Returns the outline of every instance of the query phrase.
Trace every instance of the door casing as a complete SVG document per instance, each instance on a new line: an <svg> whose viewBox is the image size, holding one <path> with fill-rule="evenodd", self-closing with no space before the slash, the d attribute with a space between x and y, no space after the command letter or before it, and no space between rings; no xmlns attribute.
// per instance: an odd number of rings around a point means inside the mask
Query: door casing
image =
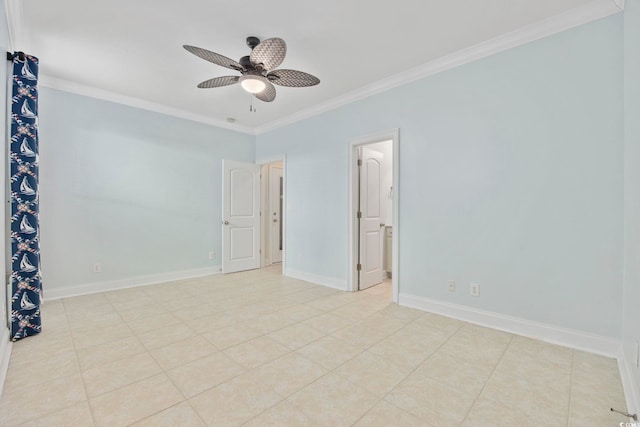
<svg viewBox="0 0 640 427"><path fill-rule="evenodd" d="M358 273L357 269L358 251L358 221L357 217L358 201L358 170L357 163L359 146L391 140L393 148L393 181L394 195L392 203L393 208L392 260L393 269L392 282L392 301L397 304L399 293L399 282L401 275L401 270L399 264L399 204L401 184L399 178L399 167L400 163L399 148L399 129L395 128L351 139L348 146L349 170L349 200L347 217L348 221L349 249L349 270L347 290L352 291L358 291Z"/></svg>
<svg viewBox="0 0 640 427"><path fill-rule="evenodd" d="M268 202L269 208L265 219L269 226L268 236L269 256L271 264L282 262L283 251L278 247L277 243L280 242L280 227L283 227L282 218L282 211L284 207L283 198L283 191L284 179L282 166L278 165L269 165L268 192L269 201Z"/></svg>
<svg viewBox="0 0 640 427"><path fill-rule="evenodd" d="M269 218L269 206L268 187L269 165L275 163L281 163L283 179L283 201L280 221L282 222L283 231L282 240L283 245L281 266L283 275L286 275L286 235L287 231L286 222L287 190L287 181L286 154L284 154L257 160L257 164L261 166L261 172L262 176L261 181L261 203L263 215L262 214L261 249L261 267L271 265L271 259L269 255L269 238L268 234Z"/></svg>

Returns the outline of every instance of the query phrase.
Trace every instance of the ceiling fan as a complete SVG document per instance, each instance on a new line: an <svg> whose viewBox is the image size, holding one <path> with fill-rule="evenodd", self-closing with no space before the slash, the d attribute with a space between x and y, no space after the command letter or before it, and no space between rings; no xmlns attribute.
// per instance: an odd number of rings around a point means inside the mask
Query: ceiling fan
<svg viewBox="0 0 640 427"><path fill-rule="evenodd" d="M267 102L273 101L277 95L274 85L289 87L305 87L317 85L321 82L317 77L301 71L286 69L276 69L284 60L286 53L286 42L280 38L271 38L261 41L256 37L248 37L245 42L252 50L250 55L242 57L238 62L217 53L197 47L188 45L182 46L189 52L201 58L220 66L240 72L241 76L225 76L217 77L201 82L197 88L211 88L227 86L239 83L245 90L261 100Z"/></svg>

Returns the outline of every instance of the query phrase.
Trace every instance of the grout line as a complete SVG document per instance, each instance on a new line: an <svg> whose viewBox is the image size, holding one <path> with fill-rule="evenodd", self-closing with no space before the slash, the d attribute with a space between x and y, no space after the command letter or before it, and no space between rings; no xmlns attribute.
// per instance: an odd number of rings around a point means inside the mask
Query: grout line
<svg viewBox="0 0 640 427"><path fill-rule="evenodd" d="M73 334L71 330L71 323L68 318L67 307L64 303L64 299L62 299L62 304L67 321L69 329L69 333L71 340L71 345L74 352L80 373L80 378L82 382L85 395L85 401L89 411L94 426L97 425L95 415L92 406L91 406L88 392L83 373L83 370L80 364L80 359L78 355L78 351Z"/></svg>
<svg viewBox="0 0 640 427"><path fill-rule="evenodd" d="M465 415L462 421L462 425L465 421L480 397L484 391L487 385L495 373L503 358L512 343L514 338L514 334L509 334L510 336L509 342L503 351L502 354L495 365L491 373L484 383L482 388L478 394L477 394L476 398Z"/></svg>
<svg viewBox="0 0 640 427"><path fill-rule="evenodd" d="M569 397L569 401L567 406L566 423L568 426L571 416L571 408L573 400L573 384L575 365L575 354L576 350L572 349L571 352L571 367L570 374Z"/></svg>
<svg viewBox="0 0 640 427"><path fill-rule="evenodd" d="M162 412L175 407L183 403L185 403L189 404L187 400L183 400L181 401L176 403L168 407L139 419L133 421L128 424L127 425L127 426L131 426L140 422L148 419ZM194 408L189 405L194 412L203 422L206 425L200 416Z"/></svg>
<svg viewBox="0 0 640 427"><path fill-rule="evenodd" d="M84 377L85 371L80 364L79 351L111 343L123 339L134 338L145 351L135 355L147 353L161 371L146 377L101 394L99 396L139 383L159 374L163 374L180 393L183 400L133 422L138 422L156 415L161 412L186 402L189 406L204 423L203 418L190 403L191 399L244 375L254 372L268 364L295 355L321 367L323 372L319 377L293 391L288 396L278 395L281 399L269 407L261 411L245 423L249 422L269 410L285 401L292 405L313 422L312 417L289 399L304 389L333 374L377 397L377 393L371 392L361 384L337 373L338 370L367 352L405 370L401 365L397 365L397 357L388 357L371 351L371 349L390 337L408 328L428 314L423 312L414 318L396 316L383 312L391 302L385 297L364 292L358 292L362 298L355 297L346 303L327 310L317 308L309 304L322 299L352 293L344 291L325 292L323 287L295 279L292 283L304 283L305 287L284 295L278 292L287 287L288 283L279 281L285 276L272 274L258 275L253 273L225 280L215 275L216 281L213 285L221 284L221 288L213 287L207 294L207 299L215 297L218 292L225 296L217 301L229 300L231 308L224 304L213 307L213 311L203 317L231 312L235 310L243 311L269 303L272 299L275 303L286 300L291 304L264 313L253 318L235 321L233 324L201 332L187 326L187 321L179 319L180 323L194 332L193 336L183 338L150 350L141 343L139 336L163 328L163 325L136 335L129 324L139 319L128 322L124 321L123 314L115 308L121 301L113 302L105 292L99 293L104 297L131 335L92 345L79 350L76 344L68 315L68 307L62 298L61 303L67 333L71 340L70 350L73 350L85 393L85 400L73 404L86 403L94 424L98 421L90 403L95 396L90 399ZM302 325L309 327L305 322L326 315L334 316L346 324L330 332L314 328L321 336L295 349L279 342L277 343L286 348L286 353L248 369L226 354L226 350L245 344L250 341L265 337L275 341L270 335L293 326ZM335 335L345 329L357 327L373 320L377 316L383 316L379 321L392 320L402 325L390 332L385 331L381 338L374 336L375 340L362 346L358 345L356 354L345 361L330 369L302 354L299 351L329 337L345 344L350 344L348 338L340 338ZM188 398L166 372L195 362L220 352L242 368L241 372ZM251 324L256 322L261 316L278 315L286 316L290 323L267 332L256 331L259 335L242 341L222 349L203 336L208 332L228 328L236 328L240 325L252 329ZM184 342L184 341L198 336L214 347L214 352L166 370L159 364L152 351ZM383 401L418 419L422 418L386 400L407 378L413 374L465 328L468 322L459 322L456 328L429 352L425 351L425 355L415 367L407 369L407 373L392 387L358 418L359 421ZM145 319L167 313L172 314L175 310L171 310L171 292L164 289L171 289L171 283L148 286L143 289L146 296L151 297L156 304L162 307L161 313L150 314L140 319ZM464 423L487 387L514 341L515 335L510 334L509 340L501 354L464 417ZM281 313L294 306L302 309L317 310L317 314L298 320ZM575 353L572 349L570 377L569 402L566 417L567 422L570 420L575 366ZM286 297L299 293L301 297L306 291L314 297L301 303ZM365 317L347 317L349 313L361 310ZM63 408L57 408L39 417L43 417L70 407L70 405ZM446 331L447 326L434 326L434 330ZM338 309L344 312L345 317L332 313ZM113 363L133 357L129 356L109 362ZM455 388L447 383L431 378L434 381ZM243 294L248 291L253 294L246 299Z"/></svg>
<svg viewBox="0 0 640 427"><path fill-rule="evenodd" d="M380 340L367 347L355 355L332 369L328 369L327 372L322 375L311 382L300 388L283 399L293 406L308 418L307 414L293 402L289 400L291 396L319 381L323 378L331 374L336 373L337 370L365 352L376 344L397 332L401 328L389 334ZM366 318L356 320L352 319L346 319L336 316L343 320L347 320L351 322L351 324L338 329L293 351L299 356L319 366L324 369L326 368L313 360L309 359L305 355L297 353L297 351L310 345L326 337L330 337L346 343L346 342L337 337L333 336L336 332L359 324L372 315L379 313L380 309L375 312L364 317ZM328 314L335 309L344 307L354 302L350 302L343 305L317 315L304 320L306 320L326 314ZM342 376L338 374L335 374L346 381L364 390L368 393L374 395L370 391L363 388L362 386L355 384ZM370 409L376 406L381 399L380 399L370 408L362 416L366 415ZM265 410L252 419L253 419L261 415ZM299 324L305 321L298 321ZM306 305L306 303L301 303L302 305ZM345 291L337 291L340 292L347 292ZM314 308L316 307L308 306Z"/></svg>
<svg viewBox="0 0 640 427"><path fill-rule="evenodd" d="M363 418L369 411L383 401L398 407L385 399L403 382L403 381L416 372L419 367L449 341L462 327L461 324L457 329L442 342L434 351L429 354L403 377L400 381L378 400L373 406L362 415L356 422ZM404 326L397 331L387 336L385 339L403 329L425 315L421 315ZM422 417L415 414L402 408L398 408L403 411L410 414L423 421ZM383 356L380 356L396 366L403 368L392 361ZM360 387L358 384L351 383ZM369 347L364 351L368 351ZM350 383L349 379L345 378Z"/></svg>
<svg viewBox="0 0 640 427"><path fill-rule="evenodd" d="M186 402L193 411L202 422L204 426L205 425L206 426L207 424L205 420L191 403L190 400L191 399L185 399L184 402Z"/></svg>

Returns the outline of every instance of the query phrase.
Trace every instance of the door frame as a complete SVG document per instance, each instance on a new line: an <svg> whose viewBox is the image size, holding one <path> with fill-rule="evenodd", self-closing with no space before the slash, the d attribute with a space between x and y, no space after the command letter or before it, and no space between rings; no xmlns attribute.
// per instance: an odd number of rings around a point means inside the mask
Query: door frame
<svg viewBox="0 0 640 427"><path fill-rule="evenodd" d="M348 178L349 199L347 216L348 220L349 252L349 261L347 291L358 291L358 273L357 268L358 246L358 235L357 210L358 204L358 169L357 165L358 153L358 147L374 143L391 140L393 149L393 191L392 210L393 214L392 229L392 301L398 304L400 270L398 261L399 257L399 196L400 192L399 167L399 127L382 131L350 139L348 147L349 169Z"/></svg>
<svg viewBox="0 0 640 427"><path fill-rule="evenodd" d="M286 267L286 241L287 229L286 225L287 179L287 169L286 154L282 154L271 157L258 159L260 160L255 163L261 167L261 212L265 213L261 218L262 229L261 234L261 267L263 267L271 265L271 258L267 256L268 252L268 245L267 232L265 224L270 225L265 221L270 217L265 214L269 211L268 182L268 165L272 163L281 162L283 174L283 206L280 219L282 223L282 237L283 243L281 267L282 267L282 274L285 275Z"/></svg>
<svg viewBox="0 0 640 427"><path fill-rule="evenodd" d="M283 224L281 220L282 215L282 211L284 207L284 176L282 163L273 163L268 165L268 189L267 194L268 198L265 201L268 213L264 219L269 228L267 233L268 237L267 241L268 249L268 260L270 265L282 262L282 238ZM273 214L276 210L278 214L277 223L273 222ZM275 253L279 253L279 260L275 260ZM280 230L274 233L274 225Z"/></svg>

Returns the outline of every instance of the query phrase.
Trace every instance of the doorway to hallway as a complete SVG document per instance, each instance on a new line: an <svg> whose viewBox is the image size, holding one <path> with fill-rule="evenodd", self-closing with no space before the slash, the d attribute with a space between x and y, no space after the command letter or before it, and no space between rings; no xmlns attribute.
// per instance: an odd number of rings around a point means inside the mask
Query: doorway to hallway
<svg viewBox="0 0 640 427"><path fill-rule="evenodd" d="M260 165L223 159L222 206L222 274L249 270L280 263L284 269L285 257L285 191L286 186L285 175L285 161L283 157L282 160Z"/></svg>
<svg viewBox="0 0 640 427"><path fill-rule="evenodd" d="M369 289L376 286L381 293L386 281L386 287L390 287L393 302L398 302L397 244L398 202L397 194L398 180L398 130L393 130L353 140L350 144L350 203L349 210L351 271L349 289L354 291Z"/></svg>
<svg viewBox="0 0 640 427"><path fill-rule="evenodd" d="M262 165L262 173L264 196L262 201L263 221L263 230L264 228L262 249L263 257L263 266L267 266L282 263L284 250L284 165L283 160Z"/></svg>

